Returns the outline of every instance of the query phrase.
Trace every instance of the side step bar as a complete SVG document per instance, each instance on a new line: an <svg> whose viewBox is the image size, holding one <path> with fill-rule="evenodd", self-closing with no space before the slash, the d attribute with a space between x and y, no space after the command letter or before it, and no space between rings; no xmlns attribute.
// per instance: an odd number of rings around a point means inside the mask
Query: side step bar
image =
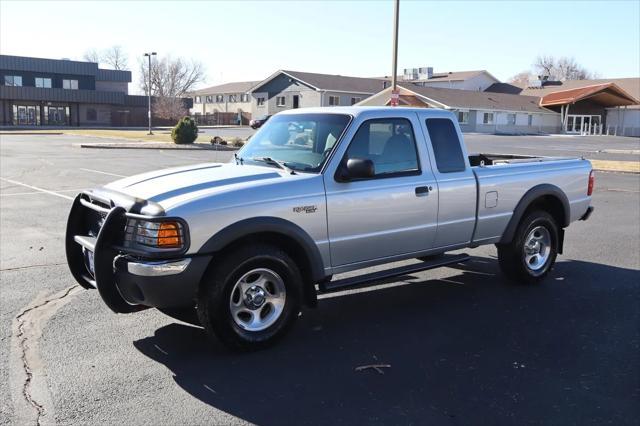
<svg viewBox="0 0 640 426"><path fill-rule="evenodd" d="M457 263L464 262L470 259L469 254L461 254L457 255L445 256L444 257L430 261L413 264L390 269L347 278L320 284L319 289L319 293L328 293L342 290L348 287L374 285L379 281L385 279L403 275L432 269Z"/></svg>

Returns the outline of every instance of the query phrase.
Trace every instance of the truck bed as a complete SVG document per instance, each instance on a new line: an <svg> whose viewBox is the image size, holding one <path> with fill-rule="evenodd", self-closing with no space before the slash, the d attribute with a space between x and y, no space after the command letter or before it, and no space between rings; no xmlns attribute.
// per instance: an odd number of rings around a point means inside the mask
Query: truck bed
<svg viewBox="0 0 640 426"><path fill-rule="evenodd" d="M529 189L542 185L551 185L561 189L570 204L570 221L578 220L586 211L590 203L590 198L587 194L588 175L592 165L586 160L577 158L559 157L542 157L504 154L473 154L468 156L478 185L477 214L477 224L473 239L477 243L497 242L504 231L518 202Z"/></svg>
<svg viewBox="0 0 640 426"><path fill-rule="evenodd" d="M566 160L573 159L569 157L544 157L507 154L488 154L481 153L477 154L473 154L469 155L469 159L471 167L481 167L494 165L515 164L520 163L543 162Z"/></svg>

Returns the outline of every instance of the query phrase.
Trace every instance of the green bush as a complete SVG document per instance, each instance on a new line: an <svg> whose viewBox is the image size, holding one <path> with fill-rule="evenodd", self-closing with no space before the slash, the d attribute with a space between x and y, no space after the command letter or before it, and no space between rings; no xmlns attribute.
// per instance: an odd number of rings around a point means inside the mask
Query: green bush
<svg viewBox="0 0 640 426"><path fill-rule="evenodd" d="M173 141L177 144L191 144L197 139L198 135L198 129L196 124L194 120L187 116L180 120L172 130L171 135Z"/></svg>

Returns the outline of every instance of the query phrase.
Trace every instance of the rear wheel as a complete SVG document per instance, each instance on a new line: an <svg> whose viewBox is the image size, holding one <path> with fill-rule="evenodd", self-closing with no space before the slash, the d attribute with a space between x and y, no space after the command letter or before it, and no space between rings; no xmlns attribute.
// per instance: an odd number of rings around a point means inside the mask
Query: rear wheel
<svg viewBox="0 0 640 426"><path fill-rule="evenodd" d="M265 347L284 335L298 315L300 307L300 291L302 280L299 269L287 253L271 245L257 244L238 248L223 258L217 260L218 264L206 273L199 292L198 313L201 323L210 337L215 336L230 348L240 350L253 350Z"/></svg>
<svg viewBox="0 0 640 426"><path fill-rule="evenodd" d="M553 267L557 256L558 242L558 227L553 217L545 211L538 210L530 213L519 224L513 239L510 243L498 245L498 253L499 263L502 271L507 277L516 282L533 284L542 281Z"/></svg>

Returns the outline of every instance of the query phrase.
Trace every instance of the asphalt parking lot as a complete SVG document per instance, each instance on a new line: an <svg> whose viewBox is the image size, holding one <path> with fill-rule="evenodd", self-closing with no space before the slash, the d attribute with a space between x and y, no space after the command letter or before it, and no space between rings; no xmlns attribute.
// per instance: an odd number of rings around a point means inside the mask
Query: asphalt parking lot
<svg viewBox="0 0 640 426"><path fill-rule="evenodd" d="M509 285L500 275L493 245L470 250L471 262L391 280L365 292L341 293L321 299L318 309L305 311L291 333L274 348L256 353L238 355L206 342L201 329L180 323L152 309L131 315L114 315L104 306L96 291L79 291L66 267L63 239L67 214L75 192L126 176L163 167L213 161L227 161L231 152L208 151L80 149L78 136L8 136L0 135L0 346L0 424L84 424L432 424L459 425L478 424L637 425L640 412L640 175L598 173L593 203L596 210L590 221L574 223L567 231L564 253L545 284L535 287ZM588 147L576 147L562 141L520 139L517 148L535 154L590 151L597 141L581 139ZM513 150L507 139L487 138L469 138L470 150L495 151L495 146ZM356 367L370 364L389 364L382 375L373 370L355 371ZM623 150L631 150L638 140L626 138ZM638 161L638 155L626 153L624 160Z"/></svg>

